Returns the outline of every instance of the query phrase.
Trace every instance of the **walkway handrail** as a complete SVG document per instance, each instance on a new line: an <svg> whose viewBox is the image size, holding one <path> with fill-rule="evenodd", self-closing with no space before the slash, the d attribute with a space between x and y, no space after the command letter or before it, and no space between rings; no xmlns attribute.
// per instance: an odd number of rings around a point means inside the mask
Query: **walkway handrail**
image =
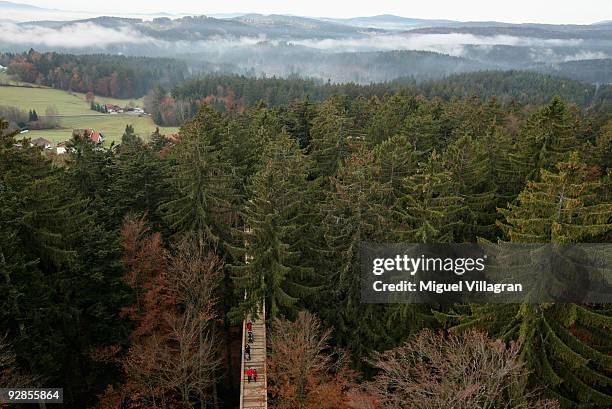
<svg viewBox="0 0 612 409"><path fill-rule="evenodd" d="M265 302L265 298L262 302L262 318L264 323L263 332L263 337L264 355L264 363L263 367L264 373L264 378L263 376L265 392L264 397L264 408L268 409L267 408L267 379L268 381L267 374L267 334L266 317Z"/></svg>
<svg viewBox="0 0 612 409"><path fill-rule="evenodd" d="M266 344L267 338L265 320L265 302L262 302L261 308L258 308L258 319L253 321L250 313L243 321L242 329L241 354L241 372L240 395L240 409L253 408L260 408L267 409L267 383ZM249 393L245 393L245 387L247 383L245 375L246 360L245 357L245 348L248 342L247 331L247 321L252 319L253 327L259 327L259 333L255 333L255 340L251 349L251 354L250 361L257 359L257 365L261 365L258 381L249 389ZM254 390L253 386L255 386L255 390L256 402L253 401L253 394ZM252 356L257 352L258 359ZM252 399L247 399L250 394Z"/></svg>
<svg viewBox="0 0 612 409"><path fill-rule="evenodd" d="M246 319L242 321L242 328L241 335L242 339L241 346L241 359L240 382L240 404L239 408L243 408L243 379L245 371L245 347L246 347L245 343L246 335L245 337L246 331ZM246 291L245 293L245 299L246 297Z"/></svg>

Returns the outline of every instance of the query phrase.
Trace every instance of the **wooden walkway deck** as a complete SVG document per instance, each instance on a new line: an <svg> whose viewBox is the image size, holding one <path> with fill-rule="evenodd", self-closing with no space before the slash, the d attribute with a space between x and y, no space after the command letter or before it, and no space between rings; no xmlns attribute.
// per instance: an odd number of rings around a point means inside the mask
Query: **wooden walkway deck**
<svg viewBox="0 0 612 409"><path fill-rule="evenodd" d="M251 317L249 316L243 321L242 336L242 353L240 399L240 409L259 409L263 408L267 409L267 380L266 357L266 339L265 316L265 305L261 311L257 320L252 320L253 326L254 341L250 344L251 352L251 361L245 359L245 348L247 341L247 333L246 324ZM257 382L252 380L249 384L245 371L250 368L255 369L258 375Z"/></svg>

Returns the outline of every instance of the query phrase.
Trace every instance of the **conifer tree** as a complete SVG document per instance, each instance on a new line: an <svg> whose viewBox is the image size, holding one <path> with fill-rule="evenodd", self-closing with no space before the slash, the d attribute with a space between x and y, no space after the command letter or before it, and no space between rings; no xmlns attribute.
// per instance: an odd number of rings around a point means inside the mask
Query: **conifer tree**
<svg viewBox="0 0 612 409"><path fill-rule="evenodd" d="M149 140L149 145L154 152L159 152L163 149L168 145L168 140L165 135L162 135L159 129L159 127L156 127L156 130L152 133L151 134Z"/></svg>
<svg viewBox="0 0 612 409"><path fill-rule="evenodd" d="M78 193L80 199L89 201L93 207L97 209L96 215L99 219L99 222L110 228L114 226L115 229L121 222L112 219L108 211L112 207L110 203L113 200L107 195L114 180L112 161L113 151L100 149L87 137L74 136L68 143L67 147L71 153L66 163L67 167L66 175L71 185Z"/></svg>
<svg viewBox="0 0 612 409"><path fill-rule="evenodd" d="M325 179L335 174L335 173L342 161L348 156L350 151L349 144L349 139L351 135L352 124L345 109L337 99L331 98L323 103L319 106L310 131L311 139L310 145L308 151L314 163L314 175Z"/></svg>
<svg viewBox="0 0 612 409"><path fill-rule="evenodd" d="M322 281L323 285L317 303L326 322L336 330L336 337L339 344L350 349L355 366L363 366L362 358L366 357L373 349L383 349L390 344L391 338L384 318L386 309L383 305L364 304L360 302L360 262L359 251L363 243L387 242L388 233L393 230L394 223L390 215L389 206L383 203L384 189L374 176L373 155L369 151L349 157L331 180L331 187L324 202L319 207L324 233L325 244L321 250L319 270L327 272Z"/></svg>
<svg viewBox="0 0 612 409"><path fill-rule="evenodd" d="M230 170L221 153L223 122L221 115L204 104L193 120L181 127L180 140L173 152L177 164L173 169L172 181L177 192L176 198L170 200L162 205L162 210L169 225L175 232L192 231L209 242L218 242L222 235L228 235L226 227L231 221L231 198L233 194Z"/></svg>
<svg viewBox="0 0 612 409"><path fill-rule="evenodd" d="M137 136L136 136L133 125L130 124L126 125L125 130L122 136L122 144L136 143Z"/></svg>
<svg viewBox="0 0 612 409"><path fill-rule="evenodd" d="M404 188L404 179L410 176L416 172L417 164L417 157L415 152L407 137L402 135L396 135L376 146L373 151L374 161L374 165L376 169L375 174L379 182L385 185L388 190L392 205L405 193Z"/></svg>
<svg viewBox="0 0 612 409"><path fill-rule="evenodd" d="M223 161L227 162L232 173L232 179L234 183L233 188L236 193L235 202L236 206L239 206L246 196L246 188L249 183L249 179L257 170L262 153L263 148L269 140L266 132L261 129L254 129L244 120L236 118L232 118L228 123L224 130L221 153Z"/></svg>
<svg viewBox="0 0 612 409"><path fill-rule="evenodd" d="M245 226L243 237L244 247L239 251L246 263L234 267L237 290L239 295L246 294L246 300L240 304L238 314L242 315L248 312L256 312L256 306L265 300L269 317L278 317L281 313L292 314L300 299L311 290L304 284L311 271L304 266L299 249L299 242L307 220L303 210L307 190L306 181L308 170L307 162L296 142L286 133L281 133L277 139L269 143L265 150L262 167L253 177L250 188L250 198L245 205L242 213Z"/></svg>
<svg viewBox="0 0 612 409"><path fill-rule="evenodd" d="M442 120L442 111L441 102L437 100L430 102L419 100L418 104L414 110L410 115L406 116L402 127L400 131L402 135L406 135L416 151L421 152L429 152L433 149L441 150L446 146L447 141Z"/></svg>
<svg viewBox="0 0 612 409"><path fill-rule="evenodd" d="M456 191L463 200L465 206L462 212L458 216L462 221L461 228L457 230L454 240L458 242L475 242L477 237L494 238L494 229L496 197L496 186L494 185L492 167L489 156L480 143L470 136L466 136L460 138L448 147L444 153L442 159L446 169L450 172Z"/></svg>
<svg viewBox="0 0 612 409"><path fill-rule="evenodd" d="M612 315L606 306L593 306L570 304L518 304L490 305L472 306L471 312L461 317L456 331L478 325L493 334L508 339L518 338L522 344L522 356L532 371L531 382L544 387L550 395L560 400L563 407L608 407L612 405L612 359L609 355L612 343L608 335L612 327ZM595 194L600 184L589 175L586 166L578 160L578 156L574 152L569 160L558 164L556 172L543 170L539 182L530 182L518 197L517 203L500 210L506 221L499 223L510 243L574 243L587 241L612 229L612 204L600 201Z"/></svg>
<svg viewBox="0 0 612 409"><path fill-rule="evenodd" d="M305 148L309 145L311 136L310 132L312 124L312 120L315 114L314 105L310 100L308 96L302 100L292 103L289 108L287 120L287 130L299 143L300 148Z"/></svg>
<svg viewBox="0 0 612 409"><path fill-rule="evenodd" d="M567 153L580 145L575 137L576 129L576 124L567 106L559 97L554 97L550 103L533 113L519 133L517 144L517 152L510 157L517 171L523 171L528 181L536 178L540 169L554 170L556 164L565 159Z"/></svg>
<svg viewBox="0 0 612 409"><path fill-rule="evenodd" d="M496 207L504 207L510 202L514 201L516 197L524 187L526 175L528 170L522 167L517 169L513 160L519 153L514 139L511 134L501 127L495 127L483 140L485 151L489 159L489 164L491 167L491 176L497 188L496 193Z"/></svg>
<svg viewBox="0 0 612 409"><path fill-rule="evenodd" d="M374 148L373 153L373 175L376 181L381 186L381 196L379 199L381 203L388 207L388 213L389 223L393 224L388 233L388 241L392 241L398 238L396 233L402 229L403 218L402 213L402 200L406 193L405 179L414 175L418 167L417 156L408 140L406 136L396 135L381 143Z"/></svg>
<svg viewBox="0 0 612 409"><path fill-rule="evenodd" d="M602 129L596 140L595 151L595 158L597 163L601 166L604 173L609 169L612 169L612 120L609 120L605 126Z"/></svg>
<svg viewBox="0 0 612 409"><path fill-rule="evenodd" d="M124 305L126 293L120 282L121 270L118 260L118 247L112 232L107 231L97 218L97 207L91 206L72 182L68 170L52 166L51 162L27 144L17 145L14 134L4 135L5 126L3 122L0 126L0 236L3 240L0 246L0 273L3 298L0 316L0 327L7 329L16 341L16 351L21 362L26 363L28 370L41 376L51 383L64 385L64 399L69 405L89 403L99 384L106 382L109 375L107 368L96 366L89 355L90 348L107 345L123 337L125 328L116 313Z"/></svg>
<svg viewBox="0 0 612 409"><path fill-rule="evenodd" d="M415 98L400 94L394 94L384 99L373 116L370 124L367 130L366 139L369 146L373 147L380 143L401 132L403 128L405 120L413 114L417 108L417 102Z"/></svg>
<svg viewBox="0 0 612 409"><path fill-rule="evenodd" d="M159 208L161 204L166 202L174 193L172 186L169 182L169 166L166 160L158 155L151 146L147 145L137 136L133 134L133 129L126 127L126 132L122 138L122 142L115 150L111 163L113 177L113 181L110 185L108 195L111 199L109 205L112 209L112 219L116 221L116 228L118 228L121 221L130 213L138 217L147 216L152 225L159 227L163 224L162 216Z"/></svg>
<svg viewBox="0 0 612 409"><path fill-rule="evenodd" d="M446 168L440 155L435 150L425 162L420 163L418 171L413 175L404 179L406 192L402 206L402 215L405 222L404 229L401 233L405 240L421 243L452 242L455 237L455 233L461 225L459 216L465 209L464 200L459 196L457 187L454 183L451 173Z"/></svg>
<svg viewBox="0 0 612 409"><path fill-rule="evenodd" d="M544 242L561 243L580 242L605 232L611 228L612 205L608 203L597 203L596 192L601 183L590 176L586 165L579 161L577 153L573 152L568 161L557 164L558 172L542 171L540 181L528 183L527 187L518 197L519 204L509 204L508 209L499 209L508 222L499 224L510 241L514 243L540 243Z"/></svg>

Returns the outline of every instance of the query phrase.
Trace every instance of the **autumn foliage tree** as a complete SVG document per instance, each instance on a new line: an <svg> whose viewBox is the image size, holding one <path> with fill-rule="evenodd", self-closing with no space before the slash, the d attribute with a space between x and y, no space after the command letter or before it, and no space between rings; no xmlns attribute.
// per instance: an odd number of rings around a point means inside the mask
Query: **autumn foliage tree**
<svg viewBox="0 0 612 409"><path fill-rule="evenodd" d="M196 406L203 407L215 400L214 389L217 368L219 364L215 329L216 316L214 292L219 280L220 259L191 236L182 237L170 250L164 249L159 233L150 233L143 219L127 219L122 228L123 262L129 270L124 279L136 292L136 303L124 310L123 314L137 323L130 337L130 347L123 353L117 353L115 359L122 367L125 379L122 385L108 387L100 402L102 408L128 407L135 408L184 408Z"/></svg>
<svg viewBox="0 0 612 409"><path fill-rule="evenodd" d="M319 319L310 313L302 311L294 322L279 318L274 320L268 342L269 352L267 361L269 378L268 391L271 396L270 407L277 409L341 409L350 407L348 393L354 385L355 375L348 367L348 361L345 355L332 349L329 344L331 331L323 328Z"/></svg>

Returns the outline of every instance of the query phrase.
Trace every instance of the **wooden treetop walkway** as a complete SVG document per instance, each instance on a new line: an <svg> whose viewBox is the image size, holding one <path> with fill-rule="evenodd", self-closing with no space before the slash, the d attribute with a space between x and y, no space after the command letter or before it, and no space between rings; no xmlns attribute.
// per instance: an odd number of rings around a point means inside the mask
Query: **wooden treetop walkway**
<svg viewBox="0 0 612 409"><path fill-rule="evenodd" d="M267 380L266 357L266 339L265 316L265 304L260 313L258 319L254 320L250 315L243 321L242 336L242 354L240 396L240 409L267 408ZM254 335L254 339L250 346L250 350L251 360L247 360L245 354L245 347L248 341L247 336L247 322L252 319L252 330ZM250 383L245 373L250 368L257 370L257 381L255 382L252 378Z"/></svg>

